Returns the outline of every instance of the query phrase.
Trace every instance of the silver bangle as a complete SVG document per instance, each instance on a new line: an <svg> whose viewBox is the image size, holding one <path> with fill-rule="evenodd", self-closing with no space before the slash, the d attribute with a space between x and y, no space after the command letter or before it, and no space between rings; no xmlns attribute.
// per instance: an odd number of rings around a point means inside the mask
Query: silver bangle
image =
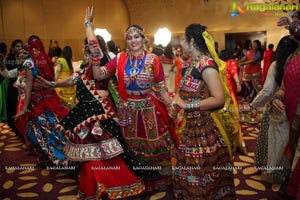
<svg viewBox="0 0 300 200"><path fill-rule="evenodd" d="M52 81L50 82L51 84L50 88L54 89L56 86L56 85L55 81Z"/></svg>
<svg viewBox="0 0 300 200"><path fill-rule="evenodd" d="M185 110L189 110L200 109L200 103L198 102L196 103L189 103L185 104Z"/></svg>

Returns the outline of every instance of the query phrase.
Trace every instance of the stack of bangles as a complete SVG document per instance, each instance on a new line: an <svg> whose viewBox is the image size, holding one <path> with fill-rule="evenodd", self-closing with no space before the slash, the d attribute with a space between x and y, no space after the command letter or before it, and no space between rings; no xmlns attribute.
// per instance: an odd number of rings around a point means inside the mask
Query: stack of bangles
<svg viewBox="0 0 300 200"><path fill-rule="evenodd" d="M185 110L191 110L196 109L200 109L200 102L195 102L197 103L189 103L185 104Z"/></svg>
<svg viewBox="0 0 300 200"><path fill-rule="evenodd" d="M280 100L281 101L285 100L283 98L283 96L277 94L275 95L274 95L271 101L272 102L276 99Z"/></svg>

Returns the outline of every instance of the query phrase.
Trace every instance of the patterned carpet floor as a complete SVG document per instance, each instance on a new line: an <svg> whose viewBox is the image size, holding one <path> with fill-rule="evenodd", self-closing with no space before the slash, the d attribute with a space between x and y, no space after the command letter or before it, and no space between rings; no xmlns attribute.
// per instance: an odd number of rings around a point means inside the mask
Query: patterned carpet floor
<svg viewBox="0 0 300 200"><path fill-rule="evenodd" d="M0 123L0 200L24 200L28 199L45 200L75 200L78 188L77 172L70 173L66 171L57 171L44 169L36 165L36 157L28 155L28 151L25 144L17 137L5 123ZM234 154L234 161L235 167L234 174L237 198L241 200L282 200L277 194L280 185L270 184L261 180L260 173L254 166L254 150L259 130L257 125L250 125L245 123L241 126L244 133L244 138L248 148L248 156L237 153ZM147 194L141 199L150 200L170 200L174 199L170 187L165 191L158 191Z"/></svg>

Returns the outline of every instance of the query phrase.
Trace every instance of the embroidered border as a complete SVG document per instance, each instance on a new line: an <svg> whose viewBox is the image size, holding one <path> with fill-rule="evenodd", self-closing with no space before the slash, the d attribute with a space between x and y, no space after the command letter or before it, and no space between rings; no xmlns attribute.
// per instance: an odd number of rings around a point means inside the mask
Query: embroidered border
<svg viewBox="0 0 300 200"><path fill-rule="evenodd" d="M105 114L99 116L104 116L102 117L108 116L112 116L117 123L118 121L118 119L114 116L116 116L114 111L112 107L111 107L109 103L108 105L109 99L108 97L104 97L100 96L100 95L94 85L89 83L89 81L87 77L83 74L82 76L82 80L84 84L86 87L95 98L96 99L102 104Z"/></svg>
<svg viewBox="0 0 300 200"><path fill-rule="evenodd" d="M64 152L69 159L74 161L78 161L99 160L104 160L112 158L122 153L123 153L123 149L121 145L117 139L115 138L111 138L113 139L106 140L99 143L89 144L76 144L69 142L68 141L64 148Z"/></svg>
<svg viewBox="0 0 300 200"><path fill-rule="evenodd" d="M121 199L136 196L144 192L145 191L145 187L142 181L140 179L138 182L131 185L118 187L109 188L105 189L105 186L101 184L98 184L97 187L97 193L98 195L98 191L105 191L108 193L108 197L111 199ZM101 194L100 192L99 194Z"/></svg>

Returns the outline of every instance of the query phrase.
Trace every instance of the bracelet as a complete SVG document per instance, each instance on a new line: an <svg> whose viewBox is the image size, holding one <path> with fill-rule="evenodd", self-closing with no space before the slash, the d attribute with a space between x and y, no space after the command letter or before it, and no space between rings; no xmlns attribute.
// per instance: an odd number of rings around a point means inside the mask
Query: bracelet
<svg viewBox="0 0 300 200"><path fill-rule="evenodd" d="M200 103L198 102L196 103L189 103L185 104L185 108L183 109L187 110L200 109Z"/></svg>
<svg viewBox="0 0 300 200"><path fill-rule="evenodd" d="M90 27L94 28L93 27L93 26L91 22L88 21L84 23L85 28Z"/></svg>
<svg viewBox="0 0 300 200"><path fill-rule="evenodd" d="M56 85L55 81L52 81L50 82L51 84L50 88L54 89L56 86Z"/></svg>
<svg viewBox="0 0 300 200"><path fill-rule="evenodd" d="M271 104L275 99L277 99L281 101L285 100L283 98L283 96L276 94L275 94L271 100Z"/></svg>

